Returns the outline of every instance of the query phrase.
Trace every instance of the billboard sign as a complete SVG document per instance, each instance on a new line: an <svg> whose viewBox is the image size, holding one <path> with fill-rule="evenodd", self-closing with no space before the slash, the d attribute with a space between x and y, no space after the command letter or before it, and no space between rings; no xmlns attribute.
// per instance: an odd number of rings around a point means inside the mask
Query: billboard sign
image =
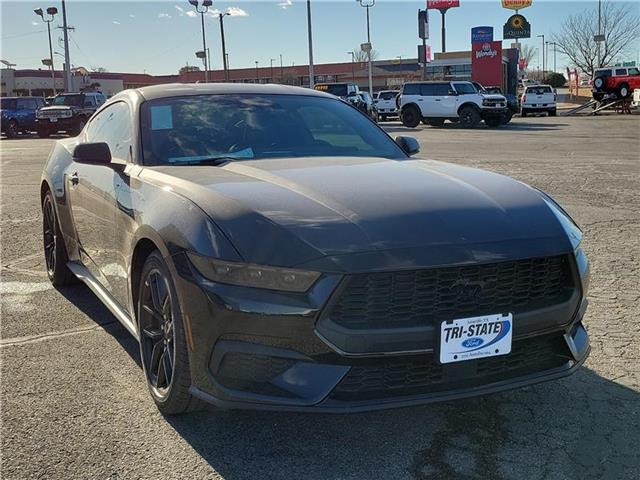
<svg viewBox="0 0 640 480"><path fill-rule="evenodd" d="M532 0L502 0L502 4L503 8L505 8L514 10L518 10L526 8L531 6L532 4Z"/></svg>
<svg viewBox="0 0 640 480"><path fill-rule="evenodd" d="M493 42L480 42L472 44L472 80L488 86L493 85L502 86L502 77L503 73L502 66L502 41L495 41Z"/></svg>
<svg viewBox="0 0 640 480"><path fill-rule="evenodd" d="M512 15L504 25L503 30L503 39L522 39L531 37L531 27L529 23L523 15L516 14Z"/></svg>
<svg viewBox="0 0 640 480"><path fill-rule="evenodd" d="M460 5L460 0L427 0L427 9L447 9L461 6Z"/></svg>
<svg viewBox="0 0 640 480"><path fill-rule="evenodd" d="M493 37L493 27L489 26L479 26L471 29L471 43L482 42L492 42L494 38Z"/></svg>

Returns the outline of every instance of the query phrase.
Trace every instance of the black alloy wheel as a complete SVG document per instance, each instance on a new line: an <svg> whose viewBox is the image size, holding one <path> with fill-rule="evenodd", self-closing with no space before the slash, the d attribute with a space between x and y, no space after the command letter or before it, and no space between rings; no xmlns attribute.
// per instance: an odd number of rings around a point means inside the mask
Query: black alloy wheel
<svg viewBox="0 0 640 480"><path fill-rule="evenodd" d="M161 255L157 251L148 256L143 268L140 283L138 301L138 324L140 340L140 350L143 367L149 390L159 410L165 414L179 414L201 408L203 402L191 396L189 389L191 385L188 354L180 309L174 284L168 268Z"/></svg>
<svg viewBox="0 0 640 480"><path fill-rule="evenodd" d="M467 106L462 108L459 112L460 124L463 128L475 128L479 123L481 119L479 112L475 108L470 106Z"/></svg>
<svg viewBox="0 0 640 480"><path fill-rule="evenodd" d="M71 284L77 281L75 277L67 267L68 257L57 220L52 195L49 190L45 196L42 206L43 218L43 244L46 268L47 274L52 284L57 287Z"/></svg>
<svg viewBox="0 0 640 480"><path fill-rule="evenodd" d="M414 128L418 126L421 120L420 116L420 112L418 110L415 106L408 106L403 109L401 115L401 120L404 126L410 128Z"/></svg>

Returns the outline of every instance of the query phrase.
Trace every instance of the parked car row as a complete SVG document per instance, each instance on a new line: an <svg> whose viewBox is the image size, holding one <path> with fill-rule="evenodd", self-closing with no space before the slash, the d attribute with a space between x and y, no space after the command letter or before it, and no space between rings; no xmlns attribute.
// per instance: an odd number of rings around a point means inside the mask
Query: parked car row
<svg viewBox="0 0 640 480"><path fill-rule="evenodd" d="M0 99L0 106L2 131L8 138L14 138L20 133L36 131L41 138L45 138L53 134L63 131L75 136L81 131L88 120L98 107L105 103L106 99L105 95L100 92L85 92L83 93L63 93L56 96L48 103L41 97L7 97Z"/></svg>

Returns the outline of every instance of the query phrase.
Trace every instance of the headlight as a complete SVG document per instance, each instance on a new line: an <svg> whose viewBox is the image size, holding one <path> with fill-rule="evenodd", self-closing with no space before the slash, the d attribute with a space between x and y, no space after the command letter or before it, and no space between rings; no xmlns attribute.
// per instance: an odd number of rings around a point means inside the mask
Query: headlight
<svg viewBox="0 0 640 480"><path fill-rule="evenodd" d="M274 290L296 292L305 292L319 279L320 273L295 269L231 262L208 258L189 252L188 257L199 272L208 279L215 282L226 284Z"/></svg>

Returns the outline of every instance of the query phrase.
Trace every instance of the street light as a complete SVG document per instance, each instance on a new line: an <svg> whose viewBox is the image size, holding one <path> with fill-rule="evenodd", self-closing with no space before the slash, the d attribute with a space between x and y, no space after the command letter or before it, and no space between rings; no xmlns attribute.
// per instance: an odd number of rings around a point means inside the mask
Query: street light
<svg viewBox="0 0 640 480"><path fill-rule="evenodd" d="M370 15L369 11L375 4L375 0L356 0L362 7L366 8L367 28L367 40L368 72L369 92L372 98L373 96L373 89L372 68L371 49L370 24Z"/></svg>
<svg viewBox="0 0 640 480"><path fill-rule="evenodd" d="M52 43L51 38L50 23L54 20L54 16L58 13L58 9L55 7L48 7L46 10L46 14L48 15L48 19L45 18L43 10L40 8L34 10L35 14L41 17L42 21L47 24L48 38L50 54L49 64L51 69L53 95L56 95L55 74L53 56Z"/></svg>
<svg viewBox="0 0 640 480"><path fill-rule="evenodd" d="M545 76L546 78L546 73L545 50L545 38L544 34L540 35L537 35L538 38L542 38L542 64L543 80Z"/></svg>
<svg viewBox="0 0 640 480"><path fill-rule="evenodd" d="M270 60L270 70L271 82L274 83L273 68L273 62L276 60L272 58Z"/></svg>
<svg viewBox="0 0 640 480"><path fill-rule="evenodd" d="M351 55L352 78L353 83L355 83L355 53L354 51L351 51L346 53Z"/></svg>
<svg viewBox="0 0 640 480"><path fill-rule="evenodd" d="M260 83L259 80L259 71L258 69L259 61L256 60L255 63L256 82L256 83Z"/></svg>
<svg viewBox="0 0 640 480"><path fill-rule="evenodd" d="M554 40L553 42L546 42L546 45L553 45L554 64L553 62L554 67L553 71L556 72L557 72L556 53L556 48L557 44Z"/></svg>
<svg viewBox="0 0 640 480"><path fill-rule="evenodd" d="M226 12L224 13L219 13L220 28L221 34L222 51L223 61L223 65L225 77L225 81L230 81L229 74L229 70L227 58L226 49L224 29L224 25L223 18L231 13Z"/></svg>
<svg viewBox="0 0 640 480"><path fill-rule="evenodd" d="M283 65L283 55L281 54L279 54L280 62L280 74L281 82L282 82L284 78Z"/></svg>
<svg viewBox="0 0 640 480"><path fill-rule="evenodd" d="M189 3L195 7L196 12L200 14L201 18L202 37L203 43L203 47L202 51L207 52L206 40L204 22L204 15L208 10L209 7L213 4L212 0L202 0L201 4L198 0L188 0ZM204 78L205 83L207 83L209 78L208 72L209 68L208 62L205 53L203 58L205 67Z"/></svg>

